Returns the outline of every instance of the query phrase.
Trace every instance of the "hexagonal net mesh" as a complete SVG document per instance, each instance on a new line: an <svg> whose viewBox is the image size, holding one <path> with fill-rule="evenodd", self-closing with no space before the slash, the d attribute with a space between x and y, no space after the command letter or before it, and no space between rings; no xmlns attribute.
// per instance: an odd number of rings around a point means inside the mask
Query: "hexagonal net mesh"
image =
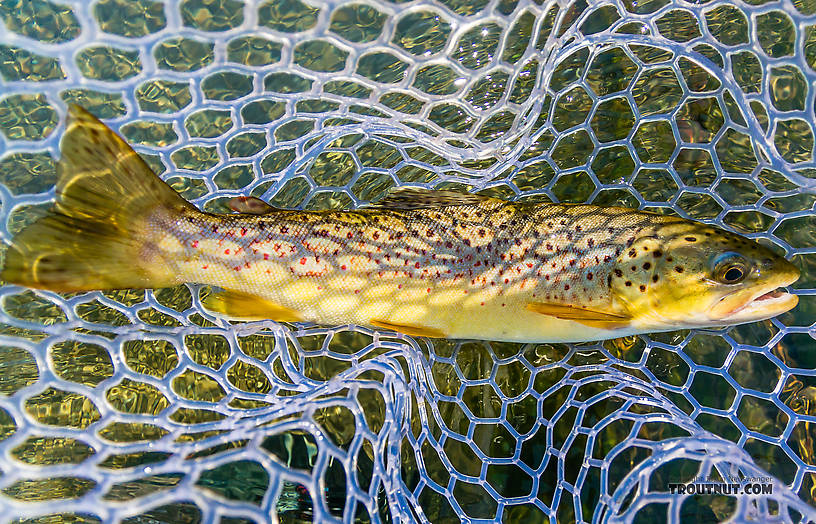
<svg viewBox="0 0 816 524"><path fill-rule="evenodd" d="M455 188L506 198L619 204L678 214L739 232L785 252L802 270L799 307L777 319L714 332L683 331L582 345L528 345L418 339L351 326L224 322L200 307L200 286L69 295L0 287L0 514L25 522L110 522L497 521L811 521L816 519L814 284L813 82L816 78L816 4L810 0L741 2L452 0L404 3L201 0L1 1L5 29L0 44L0 190L3 240L40 215L54 198L55 164L67 103L79 103L117 129L175 189L204 210L226 212L227 198L253 194L278 206L317 209L361 206L396 186ZM737 482L759 478L773 490L755 495L671 494L669 485L703 477Z"/></svg>

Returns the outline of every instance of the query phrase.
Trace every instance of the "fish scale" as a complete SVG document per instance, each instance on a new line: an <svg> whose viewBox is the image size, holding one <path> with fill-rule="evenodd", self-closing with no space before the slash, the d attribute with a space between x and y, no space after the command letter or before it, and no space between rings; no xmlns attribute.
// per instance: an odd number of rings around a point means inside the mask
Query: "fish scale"
<svg viewBox="0 0 816 524"><path fill-rule="evenodd" d="M62 144L56 206L46 216L24 229L12 242L2 276L10 282L59 291L168 286L190 281L221 288L202 302L212 312L231 318L362 325L390 329L410 335L526 342L577 342L689 327L709 327L766 318L795 306L796 296L773 290L799 278L796 268L767 249L742 237L688 220L631 209L598 206L506 201L449 191L403 190L392 194L374 206L353 211L296 211L275 209L254 197L239 198L237 208L247 213L217 215L199 211L167 186L121 138L84 110L73 106Z"/></svg>
<svg viewBox="0 0 816 524"><path fill-rule="evenodd" d="M197 230L174 238L187 249L176 270L188 281L210 284L260 296L300 314L302 320L334 324L369 324L374 318L398 325L419 325L440 330L467 324L468 317L475 314L484 321L507 316L496 309L526 316L525 304L541 299L569 306L606 305L610 300L610 275L621 250L649 225L674 219L625 209L553 204L519 204L484 198L478 205L426 202L427 208L396 210L379 207L350 212L311 212L273 211L261 216L224 216L202 215L192 219ZM471 338L479 333L463 329L446 335ZM156 231L178 231L182 228L156 224Z"/></svg>

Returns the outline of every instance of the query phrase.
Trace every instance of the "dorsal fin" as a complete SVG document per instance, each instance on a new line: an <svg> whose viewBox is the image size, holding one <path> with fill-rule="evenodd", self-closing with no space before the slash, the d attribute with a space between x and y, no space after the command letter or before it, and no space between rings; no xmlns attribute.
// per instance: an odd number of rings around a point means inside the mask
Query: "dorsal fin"
<svg viewBox="0 0 816 524"><path fill-rule="evenodd" d="M503 201L479 195L447 190L434 190L415 188L399 188L391 191L382 199L370 205L373 207L397 210L423 209L453 206L477 205L487 202L501 203Z"/></svg>

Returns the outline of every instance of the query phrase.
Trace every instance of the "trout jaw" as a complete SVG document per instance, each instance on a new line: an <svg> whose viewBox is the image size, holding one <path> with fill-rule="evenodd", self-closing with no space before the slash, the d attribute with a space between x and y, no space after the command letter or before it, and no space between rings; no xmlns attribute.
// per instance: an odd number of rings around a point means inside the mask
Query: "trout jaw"
<svg viewBox="0 0 816 524"><path fill-rule="evenodd" d="M768 319L788 311L797 305L798 301L798 296L775 288L770 291L758 295L746 302L740 307L721 317L714 319L715 321L728 325L745 323L755 321Z"/></svg>
<svg viewBox="0 0 816 524"><path fill-rule="evenodd" d="M738 324L767 319L788 311L797 305L799 297L778 288L793 284L799 277L799 271L791 265L792 271L787 271L766 285L759 288L747 289L728 294L712 307L709 314L712 321L726 325Z"/></svg>

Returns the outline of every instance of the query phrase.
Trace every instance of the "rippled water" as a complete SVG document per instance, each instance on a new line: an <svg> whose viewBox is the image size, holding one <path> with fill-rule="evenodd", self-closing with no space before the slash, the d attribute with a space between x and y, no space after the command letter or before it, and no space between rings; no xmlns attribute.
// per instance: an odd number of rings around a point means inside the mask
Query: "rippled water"
<svg viewBox="0 0 816 524"><path fill-rule="evenodd" d="M434 522L458 522L461 517L535 522L547 513L564 522L604 514L648 521L665 518L667 508L682 520L723 520L739 509L734 497L686 497L673 505L636 499L624 477L658 456L666 463L647 472L651 490L695 476L703 459L689 454L674 462L659 451L672 438L687 437L685 452L716 436L706 450L742 465L738 450L814 506L815 307L813 107L816 25L809 2L739 7L717 0L693 9L658 1L605 3L443 2L438 5L347 4L333 7L288 0L247 5L231 0L65 2L11 0L0 3L7 34L0 38L0 192L5 240L46 210L52 197L65 103L77 103L110 122L172 187L206 211L227 212L225 201L236 195L258 195L276 206L324 209L362 205L401 185L469 190L492 196L640 207L717 223L776 247L802 269L799 307L777 319L715 332L676 332L575 346L418 340L351 327L223 323L200 308L200 286L63 295L3 287L0 332L0 472L0 506L22 519L55 513L77 521L260 522L273 513L284 523L332 518L373 522L425 517Z"/></svg>

